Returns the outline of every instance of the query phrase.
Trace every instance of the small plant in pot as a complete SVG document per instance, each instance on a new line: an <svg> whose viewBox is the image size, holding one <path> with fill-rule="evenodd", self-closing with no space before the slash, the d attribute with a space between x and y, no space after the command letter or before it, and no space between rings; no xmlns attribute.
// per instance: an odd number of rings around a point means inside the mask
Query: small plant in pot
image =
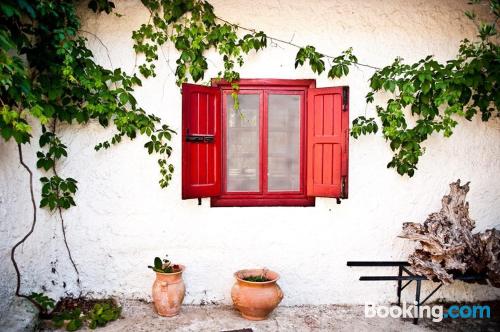
<svg viewBox="0 0 500 332"><path fill-rule="evenodd" d="M267 269L246 269L238 271L234 274L236 281L232 289L231 294L234 306L241 314L245 318L251 320L265 320L271 312L276 308L283 298L283 293L277 283L279 276L277 273Z"/></svg>
<svg viewBox="0 0 500 332"><path fill-rule="evenodd" d="M185 286L182 278L182 274L185 268L183 265L173 264L168 260L168 254L166 259L155 257L153 266L147 266L156 272L156 278L152 287L152 297L155 309L159 315L169 317L177 315L180 311L185 294Z"/></svg>

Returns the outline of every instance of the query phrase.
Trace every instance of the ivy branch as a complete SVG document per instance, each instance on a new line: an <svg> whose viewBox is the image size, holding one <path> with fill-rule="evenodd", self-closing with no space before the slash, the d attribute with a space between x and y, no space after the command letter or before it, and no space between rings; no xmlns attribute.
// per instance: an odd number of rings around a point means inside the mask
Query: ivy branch
<svg viewBox="0 0 500 332"><path fill-rule="evenodd" d="M150 12L152 19L133 32L134 47L135 51L145 56L145 62L139 66L140 73L146 77L155 76L155 63L158 59L158 52L165 43L171 42L180 54L175 72L178 86L189 80L196 82L203 80L208 64L205 54L213 48L223 60L223 70L219 71L217 79L223 79L229 82L234 82L233 88L237 93L238 87L237 82L240 77L237 69L243 66L245 62L244 56L253 51L258 52L268 46L268 41L290 45L299 49L295 59L295 67L302 66L307 62L314 73L319 74L328 69L327 76L333 79L348 75L350 65L361 66L373 69L380 68L366 64L360 63L350 48L344 51L338 56L327 55L317 51L315 47L310 45L303 47L292 42L268 35L261 31L241 26L219 17L215 14L213 6L207 1L192 0L178 1L147 0L142 2ZM331 67L325 64L325 59Z"/></svg>
<svg viewBox="0 0 500 332"><path fill-rule="evenodd" d="M37 154L38 159L37 163L37 167L46 171L50 170L54 173L52 177L42 177L40 180L42 184L42 191L40 205L41 208L48 207L50 211L57 210L61 224L61 229L63 237L63 241L65 245L70 262L76 274L76 281L81 295L80 275L67 241L65 222L62 211L76 205L74 199L74 195L77 190L77 181L72 178L61 179L58 174L56 167L56 162L63 157L67 157L67 146L62 143L60 139L56 134L57 123L57 119L53 119L52 124L52 131L47 131L45 126L42 126L42 134L39 140L39 144L41 148L47 147L47 151L38 151Z"/></svg>
<svg viewBox="0 0 500 332"><path fill-rule="evenodd" d="M424 150L422 145L433 132L441 132L448 138L457 124L456 116L472 119L478 113L484 122L498 116L499 96L498 84L500 55L496 25L500 10L499 0L488 0L494 22L479 22L473 12L465 13L477 26L480 40L476 42L465 40L461 43L457 57L445 63L439 63L431 56L412 64L406 64L399 57L390 65L381 69L359 62L351 48L336 56L325 55L311 45L301 46L227 21L215 15L213 6L208 1L194 0L142 0L143 4L151 12L151 19L132 34L135 52L145 54L145 62L139 66L140 74L146 78L155 76L155 63L158 59L158 52L165 43L171 42L180 53L175 71L176 81L179 86L189 80L196 82L203 80L208 66L206 53L214 49L224 62L217 78L232 82L233 96L237 98L239 74L238 69L244 65L247 53L261 51L271 42L287 44L298 48L294 67L308 65L315 74L326 73L329 78L334 79L347 75L352 66L362 66L376 70L370 81L371 90L366 97L367 103L374 102L377 93L392 93L394 97L375 106L380 123L373 118L360 117L354 119L351 134L356 138L363 134L376 133L381 125L383 135L389 142L395 155L387 167L393 167L401 174L413 175ZM169 184L174 168L168 159L172 151L170 143L174 132L155 115L148 114L138 104L133 94L134 89L143 83L136 74L127 75L119 68L107 69L95 63L92 52L86 47L87 39L80 35L80 22L73 2L61 2L5 0L0 7L0 134L6 142L13 138L18 145L29 143L32 137L29 119L43 128L51 121L58 121L65 124L97 122L103 127L113 126L116 132L110 139L96 145L96 150L105 149L121 142L124 137L133 139L140 135L148 137L145 147L150 154L159 154L160 186L165 187ZM77 189L76 180L59 178L55 169L55 160L67 155L66 148L53 132L54 136L46 135L48 151L39 151L37 167L55 171L53 177L43 177L41 206L50 209L66 209L76 204L73 197ZM93 11L111 13L115 3L105 0L93 0L88 3ZM481 0L475 0L470 3L479 4Z"/></svg>
<svg viewBox="0 0 500 332"><path fill-rule="evenodd" d="M394 153L392 160L388 163L387 167L395 168L400 175L414 176L419 159L425 151L423 144L433 132L441 132L444 137L450 137L458 123L457 118L461 117L471 121L478 113L484 122L493 117L499 117L500 93L498 80L500 76L500 49L496 27L500 12L500 0L489 0L489 7L493 18L493 22L478 22L475 12L468 11L464 14L475 23L478 28L479 41L475 42L464 39L460 45L457 57L440 64L432 55L412 64L405 64L401 58L396 58L393 63L376 72L370 79L370 91L366 97L367 103L373 103L375 94L383 92L393 96L385 103L376 105L376 112L382 126L383 137L390 142L390 147ZM354 119L351 134L355 138L367 134L375 133L379 130L375 119L362 116ZM470 4L480 4L481 0L473 0Z"/></svg>
<svg viewBox="0 0 500 332"><path fill-rule="evenodd" d="M67 124L97 122L103 127L114 126L116 133L111 139L97 144L96 149L107 148L122 141L123 136L133 139L140 135L146 136L152 144L152 148L147 148L148 152L161 154L159 162L161 175L160 186L167 186L172 177L173 167L167 160L171 153L170 141L174 132L157 117L147 113L138 106L133 94L134 88L141 85L141 80L135 75L127 75L120 68L109 70L95 63L92 52L86 47L87 39L77 34L81 23L76 13L76 4L72 2L57 2L9 0L1 3L0 11L0 134L5 141L13 140L20 146L31 142L33 124L41 126L40 146L47 149L37 152L37 167L54 173L53 177L41 177L42 189L40 207L58 211L68 254L78 277L78 272L67 242L62 211L76 205L73 197L77 190L76 179L59 177L55 165L57 160L68 155L67 148L54 133L46 130L46 124L59 122ZM20 293L20 273L15 258L15 249L27 240L32 233L36 220L36 201L33 194L32 172L23 161L20 150L20 163L29 172L32 203L35 207L32 228L23 239L14 246L11 257L17 276L16 296L28 297Z"/></svg>
<svg viewBox="0 0 500 332"><path fill-rule="evenodd" d="M135 51L144 54L146 60L140 67L144 77L154 76L154 62L158 59L157 52L165 42L171 41L181 55L177 60L176 78L178 86L190 79L195 82L202 80L208 67L205 55L212 48L222 57L224 70L217 76L233 83L233 94L236 110L238 106L237 99L239 73L236 69L244 64L243 56L252 51L259 51L268 46L268 41L285 44L298 48L295 60L295 68L308 64L314 74L319 75L326 71L328 78L335 79L348 75L351 66L361 66L376 70L370 80L370 91L366 97L367 104L374 102L376 93L394 93L394 98L375 106L379 122L363 115L353 120L351 134L355 139L364 134L376 133L381 126L384 139L389 140L394 156L387 166L395 169L401 175L413 176L420 158L424 152L423 144L432 132L441 132L448 138L457 124L456 116L462 116L469 120L479 112L483 121L489 120L493 115L498 116L499 94L497 80L499 76L499 47L496 42L499 0L488 1L495 22L478 22L475 14L469 11L465 13L478 27L480 42L462 41L457 58L448 61L444 64L438 63L431 55L413 64L404 64L402 58L397 58L391 65L381 68L359 62L352 49L347 49L337 56L325 55L311 45L303 46L268 35L263 32L235 24L217 16L208 1L190 0L181 1L163 0L142 1L153 17L152 21L143 25L133 33ZM473 0L470 4L479 4L482 0ZM249 32L240 38L239 31ZM173 33L166 33L171 26Z"/></svg>

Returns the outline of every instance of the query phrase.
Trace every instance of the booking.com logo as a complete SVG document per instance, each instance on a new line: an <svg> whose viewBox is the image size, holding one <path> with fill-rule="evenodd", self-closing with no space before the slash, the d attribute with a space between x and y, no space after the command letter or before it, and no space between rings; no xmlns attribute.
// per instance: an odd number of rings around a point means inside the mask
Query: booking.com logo
<svg viewBox="0 0 500 332"><path fill-rule="evenodd" d="M418 307L415 305L403 302L401 306L392 305L394 306L378 305L370 303L365 303L365 317L370 318L377 317L384 318L388 317L399 318L430 318L434 322L439 322L446 318L450 318L454 319L461 318L465 319L472 318L490 318L491 310L489 305L451 305L446 309L441 305L422 305Z"/></svg>

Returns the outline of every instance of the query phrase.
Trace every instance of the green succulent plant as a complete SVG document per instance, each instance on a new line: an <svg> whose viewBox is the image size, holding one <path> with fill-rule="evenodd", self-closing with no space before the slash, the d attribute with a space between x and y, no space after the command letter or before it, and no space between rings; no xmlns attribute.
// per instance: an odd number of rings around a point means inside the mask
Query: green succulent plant
<svg viewBox="0 0 500 332"><path fill-rule="evenodd" d="M259 275L260 276L250 276L243 278L243 280L253 282L267 282L271 280L267 278L267 277Z"/></svg>
<svg viewBox="0 0 500 332"><path fill-rule="evenodd" d="M156 272L163 273L172 273L179 272L181 269L179 265L177 264L172 264L170 260L168 260L168 255L166 255L166 258L162 260L160 257L155 257L153 266L149 265L148 268L149 268Z"/></svg>

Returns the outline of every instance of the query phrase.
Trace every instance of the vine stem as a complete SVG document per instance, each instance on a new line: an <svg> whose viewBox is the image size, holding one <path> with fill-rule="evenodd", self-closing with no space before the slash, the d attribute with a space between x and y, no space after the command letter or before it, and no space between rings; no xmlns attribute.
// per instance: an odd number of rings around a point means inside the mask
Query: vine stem
<svg viewBox="0 0 500 332"><path fill-rule="evenodd" d="M270 36L266 34L266 37L271 40L275 42L278 42L282 44L286 44L300 49L304 47L297 44L296 44L291 41L286 41L282 39L271 36ZM254 33L255 35L256 31L256 30L233 23L226 20L217 16L215 16L218 20L237 28L243 30ZM369 68L376 70L380 70L381 68L367 64L362 63L358 62L351 62L357 65ZM328 59L333 59L336 57L322 53L318 53Z"/></svg>
<svg viewBox="0 0 500 332"><path fill-rule="evenodd" d="M80 276L79 271L73 258L72 255L71 251L68 244L67 239L65 227L65 221L62 214L61 207L58 207L58 212L61 222L61 226L63 237L64 243L71 263L76 273L77 277L77 283L79 290L79 296L83 295L82 294L82 290L80 280Z"/></svg>
<svg viewBox="0 0 500 332"><path fill-rule="evenodd" d="M67 250L68 256L77 276L77 279L76 279L79 290L79 296L83 295L82 294L82 290L80 280L80 276L79 271L74 260L69 246L67 240L65 225L65 220L64 220L61 207L58 204L57 208L59 217L61 221L61 226L63 238L64 243ZM56 134L57 124L57 120L58 119L54 118L52 131L53 129L53 131L54 136ZM54 163L52 168L55 176L59 177L59 176L56 169L56 163L54 159ZM59 193L57 190L57 194L59 195Z"/></svg>
<svg viewBox="0 0 500 332"><path fill-rule="evenodd" d="M108 60L110 64L111 70L113 70L113 72L115 68L114 67L111 59L109 50L105 43L103 42L101 38L98 37L95 33L85 30L80 29L79 31L85 33L86 33L94 37L101 45L104 49L105 49ZM113 82L115 89L118 89L117 83L115 82ZM136 62L137 60L137 54L136 56Z"/></svg>
<svg viewBox="0 0 500 332"><path fill-rule="evenodd" d="M35 200L33 185L33 173L24 161L23 156L21 145L19 142L17 145L18 147L19 161L23 168L28 172L29 176L30 197L31 199L33 211L33 217L31 227L27 234L12 247L11 252L11 260L15 269L16 275L16 288L15 295L18 297L24 298L30 301L40 312L44 311L41 305L39 304L30 297L20 293L21 281L21 275L20 270L17 263L15 259L15 252L18 247L22 244L31 236L34 231L37 220L37 208Z"/></svg>
<svg viewBox="0 0 500 332"><path fill-rule="evenodd" d="M107 56L109 62L112 69L114 70L114 68L107 45L103 42L101 38L99 37L94 33L86 30L80 29L81 32L86 33L94 37L101 45L105 49Z"/></svg>

